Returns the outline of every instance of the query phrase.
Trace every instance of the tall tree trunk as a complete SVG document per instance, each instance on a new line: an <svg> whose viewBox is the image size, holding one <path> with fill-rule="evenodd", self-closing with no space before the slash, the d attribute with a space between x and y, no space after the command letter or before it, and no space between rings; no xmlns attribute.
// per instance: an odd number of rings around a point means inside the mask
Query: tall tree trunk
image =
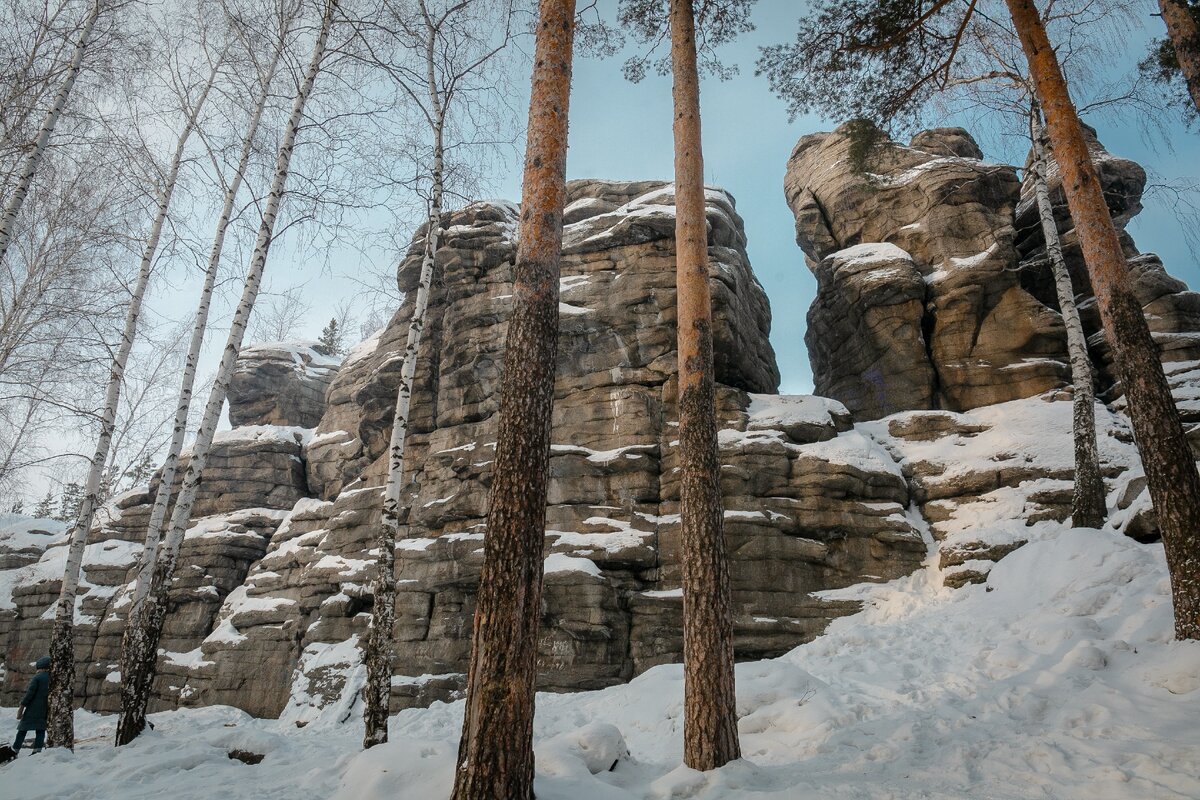
<svg viewBox="0 0 1200 800"><path fill-rule="evenodd" d="M297 133L324 55L338 0L326 0L321 26L302 82L296 95L283 137L278 150L273 179L264 209L242 296L237 307L227 340L170 521L167 535L160 546L150 585L137 621L141 630L128 640L131 646L127 659L131 667L129 674L123 674L123 705L117 728L117 746L129 743L143 730L151 686L157 667L157 650L167 610L168 594L179 552L189 521L249 318L260 287L279 209L284 195Z"/></svg>
<svg viewBox="0 0 1200 800"><path fill-rule="evenodd" d="M0 261L4 258L12 238L16 220L36 174L49 141L68 100L78 75L85 51L90 41L97 19L101 13L104 0L95 0L82 29L71 60L57 94L25 159L16 184L0 215Z"/></svg>
<svg viewBox="0 0 1200 800"><path fill-rule="evenodd" d="M185 436L198 361L207 324L216 277L218 273L226 234L240 189L253 154L254 141L269 98L270 85L282 54L282 36L278 47L275 51L246 131L236 169L226 190L222 210L217 223L207 268L196 312L178 398L171 442L164 462L141 557L137 568L135 588L122 639L120 675L125 676L136 669L129 657L144 650L134 639L145 631L137 622L142 604L149 590L154 564ZM134 685L122 680L122 707L136 703L136 698L124 696Z"/></svg>
<svg viewBox="0 0 1200 800"><path fill-rule="evenodd" d="M1188 0L1158 0L1159 8L1190 96L1200 114L1200 26L1197 22L1197 12L1190 7Z"/></svg>
<svg viewBox="0 0 1200 800"><path fill-rule="evenodd" d="M1047 182L1047 171L1045 134L1040 117L1040 111L1035 104L1031 111L1032 175L1038 212L1067 337L1068 352L1074 389L1073 422L1075 461L1074 489L1072 507L1072 526L1099 528L1107 517L1105 490L1101 473L1095 427L1095 407L1094 380L1082 323L1075 301L1073 285L1063 255Z"/></svg>
<svg viewBox="0 0 1200 800"><path fill-rule="evenodd" d="M736 711L732 608L723 520L720 466L718 457L705 195L693 0L670 0L674 117L679 448L680 446L685 690L684 727L684 759L686 766L703 771L715 769L740 756Z"/></svg>
<svg viewBox="0 0 1200 800"><path fill-rule="evenodd" d="M373 607L365 657L367 669L364 720L365 726L364 749L386 742L390 700L395 610L395 544L399 527L400 499L405 463L405 448L409 422L411 397L418 351L420 347L439 242L443 199L443 167L442 122L439 117L436 129L430 210L420 276L404 353L389 451L389 463L378 543L379 557L373 591Z"/></svg>
<svg viewBox="0 0 1200 800"><path fill-rule="evenodd" d="M1200 478L1160 361L1160 355L1132 289L1127 266L1066 82L1033 0L1006 0L1026 57L1045 118L1053 155L1063 177L1063 185L1091 280L1105 331L1114 355L1162 537L1171 580L1177 638L1200 639Z"/></svg>
<svg viewBox="0 0 1200 800"><path fill-rule="evenodd" d="M575 0L541 0L535 48L517 255L514 267L514 305L507 336L499 416L499 429L485 544L485 557L475 613L465 712L452 800L528 800L533 797L534 760L532 742L538 633L542 584L551 419L557 353L559 287L572 55L575 21Z"/></svg>
<svg viewBox="0 0 1200 800"><path fill-rule="evenodd" d="M47 731L50 746L74 747L73 692L75 678L74 647L74 608L86 542L100 498L100 491L114 431L117 408L125 369L136 335L143 300L181 167L187 143L195 129L199 115L219 71L219 61L191 111L179 136L157 200L157 211L144 247L136 282L127 311L121 341L111 367L101 419L100 435L87 479L83 504L71 534L65 573L60 589L51 641L50 712Z"/></svg>
<svg viewBox="0 0 1200 800"><path fill-rule="evenodd" d="M429 120L434 140L430 205L421 270L406 342L389 449L389 463L378 543L379 559L373 590L373 607L365 657L367 672L364 718L364 749L386 742L391 690L395 609L395 544L399 526L400 502L412 389L439 243L443 202L445 108L436 77L436 48L438 32L423 0L417 0L426 31L424 55L430 102Z"/></svg>

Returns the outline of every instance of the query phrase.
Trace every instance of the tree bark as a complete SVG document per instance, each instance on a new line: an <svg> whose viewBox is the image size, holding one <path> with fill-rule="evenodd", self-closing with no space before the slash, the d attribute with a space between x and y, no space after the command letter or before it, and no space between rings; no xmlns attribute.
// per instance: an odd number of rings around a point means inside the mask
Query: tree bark
<svg viewBox="0 0 1200 800"><path fill-rule="evenodd" d="M444 112L434 78L434 31L430 28L426 51L426 62L434 119L434 162L431 170L432 188L424 251L416 296L408 331L389 449L389 468L385 488L378 546L380 551L373 591L373 607L365 657L367 669L364 718L365 728L363 748L386 742L391 688L395 610L395 544L399 527L400 499L405 463L405 448L409 422L412 388L439 243L443 200L444 141Z"/></svg>
<svg viewBox="0 0 1200 800"><path fill-rule="evenodd" d="M1188 0L1158 0L1160 11L1173 47L1190 96L1200 114L1200 26L1197 22L1196 14L1189 6Z"/></svg>
<svg viewBox="0 0 1200 800"><path fill-rule="evenodd" d="M1041 225L1067 337L1068 351L1074 389L1073 408L1073 425L1075 464L1072 522L1073 527L1101 528L1107 516L1105 490L1101 473L1095 427L1095 408L1094 379L1083 328L1070 275L1064 259L1049 193L1047 177L1045 132L1040 119L1040 110L1035 106L1031 111L1032 166L1031 170Z"/></svg>
<svg viewBox="0 0 1200 800"><path fill-rule="evenodd" d="M1172 586L1177 639L1200 639L1200 478L1160 361L1160 355L1131 286L1127 266L1084 136L1061 69L1033 0L1005 0L1028 61L1039 102L1043 108L1052 151L1063 178L1063 185L1092 283L1105 332L1114 355L1162 537Z"/></svg>
<svg viewBox="0 0 1200 800"><path fill-rule="evenodd" d="M708 249L694 9L692 0L670 0L673 83L676 217L676 257L679 443L680 448L685 690L684 725L684 764L706 772L740 757L736 711L732 611L725 538L716 424L710 288L708 282Z"/></svg>
<svg viewBox="0 0 1200 800"><path fill-rule="evenodd" d="M167 611L168 593L179 553L206 464L228 387L261 282L278 212L284 195L297 133L324 55L338 0L326 0L321 26L302 82L298 90L277 155L272 183L267 197L242 295L237 308L197 435L171 518L167 536L161 544L149 588L138 617L138 631L130 639L128 660L132 667L128 675L123 674L123 706L118 722L116 744L122 745L132 741L145 727L146 707L157 666L157 649Z"/></svg>
<svg viewBox="0 0 1200 800"><path fill-rule="evenodd" d="M8 199L0 216L0 261L4 258L11 240L16 220L43 157L50 138L65 107L77 78L85 51L89 43L97 20L102 10L103 0L95 0L78 39L72 58L57 94L25 159L13 192Z"/></svg>
<svg viewBox="0 0 1200 800"><path fill-rule="evenodd" d="M499 426L482 575L475 613L465 712L452 800L528 800L533 797L534 758L532 744L538 630L540 613L552 405L557 353L559 285L575 11L575 0L541 0L536 39L517 253L514 268L514 306L508 329L500 403Z"/></svg>
<svg viewBox="0 0 1200 800"><path fill-rule="evenodd" d="M196 313L178 397L172 437L162 470L142 553L137 569L134 591L122 638L120 673L123 677L136 671L132 656L143 651L141 644L135 640L143 631L138 619L142 605L150 587L154 564L185 436L198 361L207 324L216 277L218 273L226 234L240 189L253 154L254 141L269 98L270 85L282 54L283 37L281 36L251 116L235 171L225 193L222 210L218 220ZM122 707L138 705L137 698L125 694L134 690L133 684L122 679Z"/></svg>
<svg viewBox="0 0 1200 800"><path fill-rule="evenodd" d="M137 331L143 299L180 171L187 142L195 129L198 117L219 71L219 61L190 113L178 138L166 176L157 199L157 210L142 254L137 279L127 311L121 342L114 357L107 388L99 438L86 483L85 498L71 535L65 572L60 591L51 643L50 715L47 731L50 746L74 747L73 692L75 676L73 619L75 602L87 539L100 498L99 494L113 436L118 403L125 369Z"/></svg>

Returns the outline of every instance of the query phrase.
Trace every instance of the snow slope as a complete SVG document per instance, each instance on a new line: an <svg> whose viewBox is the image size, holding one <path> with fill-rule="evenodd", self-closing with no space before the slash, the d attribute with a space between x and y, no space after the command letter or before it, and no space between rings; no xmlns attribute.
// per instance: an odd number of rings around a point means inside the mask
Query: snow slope
<svg viewBox="0 0 1200 800"><path fill-rule="evenodd" d="M738 700L743 759L711 774L695 773L681 766L682 670L676 665L657 667L626 684L597 692L538 696L537 739L539 800L863 798L1103 799L1200 797L1200 643L1174 643L1168 585L1160 545L1141 545L1113 532L1038 525L1032 542L996 564L984 585L945 589L935 565L893 583L865 585L833 594L867 601L862 613L836 620L825 635L778 659L738 665ZM241 798L437 799L450 793L462 703L405 710L392 719L390 743L362 753L358 714L341 724L344 708L305 724L254 719L226 706L155 714L157 729L117 752L109 746L114 718L79 712L80 745L75 753L49 751L2 768L0 798L210 798ZM266 755L255 767L227 757L233 748Z"/></svg>

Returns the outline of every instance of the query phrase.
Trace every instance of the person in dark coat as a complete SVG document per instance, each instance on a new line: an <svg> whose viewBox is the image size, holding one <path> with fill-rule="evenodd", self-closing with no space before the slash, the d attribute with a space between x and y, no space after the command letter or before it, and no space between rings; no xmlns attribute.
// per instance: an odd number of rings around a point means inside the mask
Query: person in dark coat
<svg viewBox="0 0 1200 800"><path fill-rule="evenodd" d="M40 752L44 746L48 712L49 678L50 658L44 656L36 661L37 672L31 680L17 712L19 722L17 735L13 745L13 750L19 753L28 731L35 731L35 738L32 749L34 753Z"/></svg>

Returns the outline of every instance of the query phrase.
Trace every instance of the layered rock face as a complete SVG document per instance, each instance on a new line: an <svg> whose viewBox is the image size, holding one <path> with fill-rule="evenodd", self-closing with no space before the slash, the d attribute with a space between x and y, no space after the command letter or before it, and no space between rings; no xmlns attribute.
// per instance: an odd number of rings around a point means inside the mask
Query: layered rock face
<svg viewBox="0 0 1200 800"><path fill-rule="evenodd" d="M260 379L254 392L244 380L240 392L230 394L230 418L252 423L217 433L181 551L161 646L164 651L156 692L169 704L183 685L178 676L180 654L193 650L210 634L224 599L242 584L251 565L261 559L273 534L297 502L308 495L302 448L312 432L302 424L312 419L313 405L296 386L304 381L326 382L337 364L304 344L286 343L247 348L247 358L237 366L239 376L259 371L264 361L287 362L288 370L276 370L277 386ZM77 692L90 708L115 711L119 704L117 667L133 566L140 554L158 481L157 475L151 485L114 497L100 510L86 549L76 622ZM56 524L57 535L0 537L0 564L10 563L17 554L5 554L6 544L21 543L19 569L0 575L0 639L5 643L5 703L15 699L28 673L29 663L45 652L65 561L65 524ZM174 487L177 493L190 453L185 449Z"/></svg>
<svg viewBox="0 0 1200 800"><path fill-rule="evenodd" d="M876 418L911 408L962 411L1031 396L1069 384L1065 337L1030 186L1022 186L1012 166L985 163L971 136L959 128L920 132L907 147L885 139L871 155L867 174L856 174L851 165L848 128L803 137L790 156L784 191L796 218L796 237L818 282L818 296L809 310L807 338L817 392L840 400L859 418ZM1138 294L1167 362L1194 360L1200 323L1200 297L1169 276L1154 255L1139 255L1128 235L1123 236ZM1099 379L1106 388L1114 383L1091 291L1057 176L1050 175L1056 211L1095 361L1105 368ZM1092 150L1115 221L1122 227L1138 211L1146 174L1137 164L1108 154L1093 136Z"/></svg>
<svg viewBox="0 0 1200 800"><path fill-rule="evenodd" d="M844 131L802 138L789 165L787 192L818 288L807 339L821 397L778 395L768 302L748 263L742 222L728 193L707 191L722 486L739 659L774 656L819 635L833 618L858 609L856 584L895 579L932 564L920 578L958 586L983 580L993 562L1024 543L1031 528L1069 515L1073 454L1064 338L1026 196L1011 167L986 164L965 131L943 128L883 148L869 182L849 172ZM303 725L319 714L350 718L364 677L359 646L368 623L388 438L424 240L419 232L398 272L407 299L384 328L335 366L306 346L280 343L246 349L230 399L234 430L220 434L181 558L160 661L155 707L225 703ZM675 412L674 200L670 184L581 180L568 185L539 658L541 689L601 688L682 656L678 455ZM486 526L518 209L485 201L448 215L415 373L398 562L394 708L456 698L463 688ZM125 494L107 505L87 551L78 631L79 695L89 708L113 710L117 702L116 660L132 566L147 522L151 488ZM0 522L0 640L5 641L5 702L12 702L45 646L64 553L60 528L42 533ZM1200 421L1196 297L1127 241L1135 277L1186 417ZM1152 539L1156 525L1116 388L1096 410L1112 527ZM1141 189L1136 164L1100 158L1111 203L1121 218L1135 214ZM1085 284L1080 284L1096 359L1106 356ZM1064 215L1061 227L1078 274L1078 252Z"/></svg>
<svg viewBox="0 0 1200 800"><path fill-rule="evenodd" d="M340 359L323 354L317 348L317 342L281 342L249 345L240 352L228 390L230 423L235 427L250 425L279 425L312 428L318 424L325 410L325 395L340 363Z"/></svg>
<svg viewBox="0 0 1200 800"><path fill-rule="evenodd" d="M559 357L546 536L546 576L540 649L541 687L548 689L594 688L622 681L649 666L681 658L674 384L674 206L668 184L585 182L570 184L562 266ZM769 305L747 262L742 224L728 194L713 190L707 194L717 376L720 389L727 525L738 614L737 646L742 658L779 653L816 634L853 604L818 599L814 590L905 574L925 555L920 535L903 516L908 487L887 453L849 429L849 416L839 404L810 398L782 404L772 395L779 379L769 341ZM453 696L462 687L483 544L506 324L511 304L516 208L484 202L455 213L447 224L418 365L407 454L407 513L397 554L398 602L395 705L405 706ZM344 644L362 637L372 600L369 591L386 447L411 304L405 303L385 330L351 354L329 391L329 407L307 449L308 482L318 497L299 503L238 595L227 600L216 634L204 643L185 690L187 703L253 702L255 714L336 701L358 653ZM398 274L402 290L414 287L423 243L419 236Z"/></svg>

